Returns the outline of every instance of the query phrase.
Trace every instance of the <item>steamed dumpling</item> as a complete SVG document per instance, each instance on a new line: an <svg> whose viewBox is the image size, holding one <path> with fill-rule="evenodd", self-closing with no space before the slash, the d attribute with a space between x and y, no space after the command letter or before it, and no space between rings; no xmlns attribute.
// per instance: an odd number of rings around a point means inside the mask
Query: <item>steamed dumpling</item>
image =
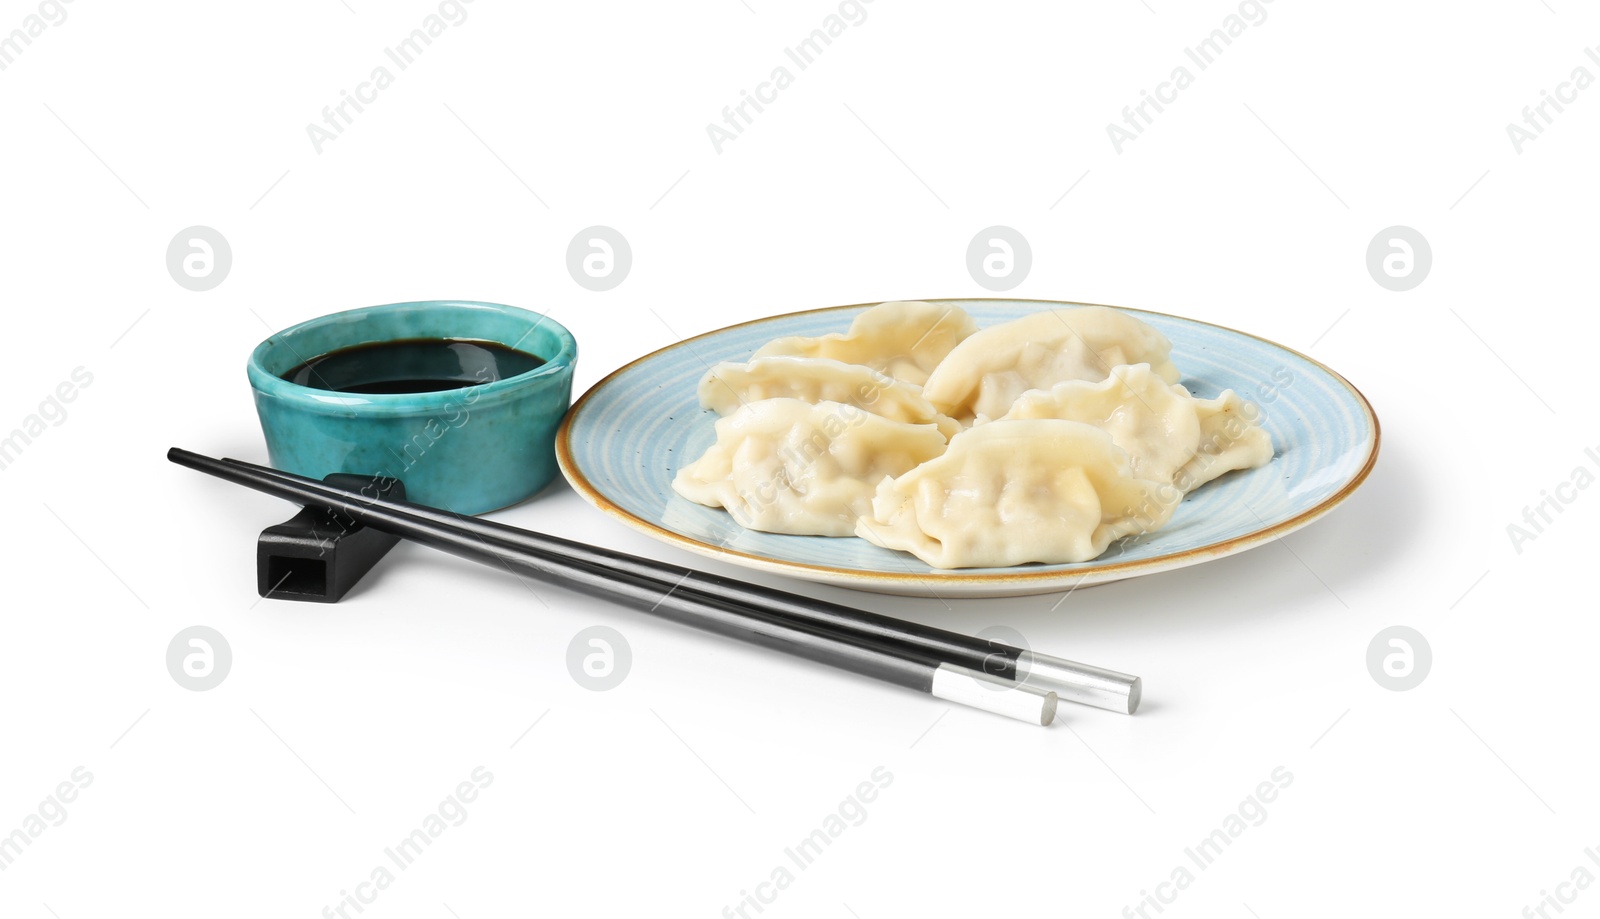
<svg viewBox="0 0 1600 919"><path fill-rule="evenodd" d="M1195 404L1201 427L1201 442L1198 454L1173 477L1174 484L1188 492L1230 471L1258 467L1271 461L1276 452L1270 436L1259 424L1260 411L1252 404L1246 402L1231 390L1225 390L1215 399L1196 399Z"/></svg>
<svg viewBox="0 0 1600 919"><path fill-rule="evenodd" d="M1104 382L1066 381L1048 390L1033 390L1020 396L1003 418L1010 420L1052 418L1084 422L1106 430L1114 443L1128 454L1134 475L1170 483L1187 492L1229 471L1260 466L1271 460L1274 450L1269 434L1258 424L1259 411L1228 389L1215 399L1196 399L1182 386L1165 382L1147 363L1115 368Z"/></svg>
<svg viewBox="0 0 1600 919"><path fill-rule="evenodd" d="M702 379L697 390L701 406L727 416L746 404L769 398L796 398L809 402L831 401L851 405L891 420L914 424L934 424L947 439L960 431L960 424L935 410L922 396L920 386L897 380L867 366L820 358L776 356L755 358L748 363L724 362L713 367Z"/></svg>
<svg viewBox="0 0 1600 919"><path fill-rule="evenodd" d="M756 358L781 355L826 358L847 363L864 365L906 382L921 385L929 378L929 374L960 342L978 330L975 321L959 307L916 301L889 301L874 306L857 315L846 332L813 337L789 337L776 339L754 352Z"/></svg>
<svg viewBox="0 0 1600 919"><path fill-rule="evenodd" d="M717 441L697 460L678 471L671 486L682 497L711 507L723 507L745 528L777 533L847 537L853 533L857 516L870 510L874 486L887 477L900 475L944 451L947 441L935 425L913 425L884 418L854 406L830 401L812 404L796 399L780 398L752 402L716 422Z"/></svg>
<svg viewBox="0 0 1600 919"><path fill-rule="evenodd" d="M1046 419L995 421L956 435L942 455L878 486L869 514L858 519L855 534L881 547L908 551L936 568L1003 567L1033 562L1066 563L1092 560L1120 537L1152 531L1165 524L1179 501L1171 485L1134 476L1127 456L1103 429L1079 422Z"/></svg>
<svg viewBox="0 0 1600 919"><path fill-rule="evenodd" d="M1112 368L1126 364L1147 363L1166 383L1176 383L1181 375L1170 360L1171 342L1151 326L1125 313L1107 307L1091 306L1044 311L985 329L963 340L934 370L925 384L923 396L941 411L967 424L979 416L999 419L1026 390L1047 389L1067 379L1097 382L1106 379Z"/></svg>

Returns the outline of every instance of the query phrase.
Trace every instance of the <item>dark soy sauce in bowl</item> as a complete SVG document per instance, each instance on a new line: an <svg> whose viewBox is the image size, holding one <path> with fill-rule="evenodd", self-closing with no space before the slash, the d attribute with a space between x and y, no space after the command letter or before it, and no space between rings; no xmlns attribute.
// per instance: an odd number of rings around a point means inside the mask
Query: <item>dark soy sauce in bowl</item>
<svg viewBox="0 0 1600 919"><path fill-rule="evenodd" d="M495 342L475 340L437 339L409 339L361 344L312 358L283 374L283 379L302 386L335 392L361 394L407 394L454 390L502 380L536 369L546 362L542 358Z"/></svg>

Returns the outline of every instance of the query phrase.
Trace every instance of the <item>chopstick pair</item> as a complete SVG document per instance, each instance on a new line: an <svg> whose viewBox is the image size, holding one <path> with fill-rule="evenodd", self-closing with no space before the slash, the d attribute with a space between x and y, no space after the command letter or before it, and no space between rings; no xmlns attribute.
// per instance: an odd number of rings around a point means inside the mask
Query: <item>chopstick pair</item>
<svg viewBox="0 0 1600 919"><path fill-rule="evenodd" d="M1040 724L1052 721L1058 697L1131 714L1138 706L1142 685L1137 677L1080 664L1010 646L755 585L421 505L378 499L292 474L236 460L219 460L173 447L167 455L170 461L297 503L327 507L365 525L489 565L503 567L629 605L666 618L989 711Z"/></svg>

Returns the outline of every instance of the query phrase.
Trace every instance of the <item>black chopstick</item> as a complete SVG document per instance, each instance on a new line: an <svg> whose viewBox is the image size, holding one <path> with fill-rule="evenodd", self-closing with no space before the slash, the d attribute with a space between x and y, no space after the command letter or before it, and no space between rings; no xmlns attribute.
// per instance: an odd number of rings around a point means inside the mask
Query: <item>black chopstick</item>
<svg viewBox="0 0 1600 919"><path fill-rule="evenodd" d="M404 515L477 535L491 544L511 547L534 555L576 562L621 576L669 585L673 590L694 592L709 600L730 600L788 620L807 629L819 628L865 644L901 646L937 660L1056 692L1060 698L1128 714L1137 709L1143 685L1138 677L1004 644L674 565L427 506L397 501L378 501L356 495L365 505L377 504ZM295 477L304 487L332 499L352 497L348 491L312 479ZM264 466L224 457L223 462L275 478L290 475Z"/></svg>
<svg viewBox="0 0 1600 919"><path fill-rule="evenodd" d="M526 572L567 587L602 596L698 628L1017 719L1047 725L1053 720L1057 701L1055 692L992 677L898 645L869 643L794 622L730 599L714 599L698 591L664 590L658 581L619 576L597 567L504 544L494 544L460 526L461 517L449 522L422 519L404 513L420 506L373 500L357 492L334 489L310 479L272 470L263 471L174 448L167 453L172 462L294 502L325 507L363 523L422 544L492 566Z"/></svg>

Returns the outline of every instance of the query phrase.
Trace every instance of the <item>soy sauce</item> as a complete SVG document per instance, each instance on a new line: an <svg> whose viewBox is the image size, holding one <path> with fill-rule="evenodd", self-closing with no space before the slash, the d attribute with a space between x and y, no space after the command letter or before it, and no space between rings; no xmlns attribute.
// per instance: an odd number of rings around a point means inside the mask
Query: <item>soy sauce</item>
<svg viewBox="0 0 1600 919"><path fill-rule="evenodd" d="M283 374L284 379L303 386L336 392L360 394L406 394L454 390L497 381L533 370L546 362L540 357L490 341L451 339L407 339L358 345L317 356Z"/></svg>

